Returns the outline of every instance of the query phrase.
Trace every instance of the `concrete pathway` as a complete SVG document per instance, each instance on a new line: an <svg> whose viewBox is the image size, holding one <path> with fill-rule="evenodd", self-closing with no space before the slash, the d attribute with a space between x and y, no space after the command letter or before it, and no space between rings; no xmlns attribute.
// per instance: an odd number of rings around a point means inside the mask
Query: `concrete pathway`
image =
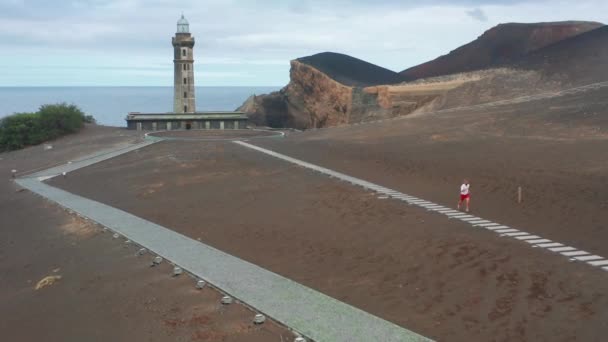
<svg viewBox="0 0 608 342"><path fill-rule="evenodd" d="M180 234L174 231L110 206L53 187L41 181L89 165L147 146L154 142L146 142L124 149L109 151L33 174L16 180L19 185L56 203L104 226L170 261L255 309L263 313L303 335L315 341L362 341L432 341L422 336L269 271Z"/></svg>
<svg viewBox="0 0 608 342"><path fill-rule="evenodd" d="M91 155L71 161L65 164L57 166L44 170L21 176L19 178L39 178L39 180L45 180L60 175L65 172L66 173L91 165L116 157L129 152L134 151L155 143L159 141L157 140L148 139L140 143L126 146L121 148L117 148L99 151Z"/></svg>

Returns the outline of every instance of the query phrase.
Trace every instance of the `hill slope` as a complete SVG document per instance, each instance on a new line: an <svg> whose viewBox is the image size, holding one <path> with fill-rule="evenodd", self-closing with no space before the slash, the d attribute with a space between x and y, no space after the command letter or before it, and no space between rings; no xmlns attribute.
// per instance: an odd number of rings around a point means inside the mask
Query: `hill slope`
<svg viewBox="0 0 608 342"><path fill-rule="evenodd" d="M365 86L383 84L392 84L402 82L406 79L398 73L347 55L331 52L324 52L317 54L296 59L299 62L308 65L318 70L338 82L348 86Z"/></svg>
<svg viewBox="0 0 608 342"><path fill-rule="evenodd" d="M531 70L540 70L546 79L559 80L565 83L577 85L603 81L608 80L608 26L604 26L561 41L538 50L530 54L515 62L514 66L519 68Z"/></svg>
<svg viewBox="0 0 608 342"><path fill-rule="evenodd" d="M477 39L452 51L448 54L441 56L436 59L402 71L401 75L407 78L414 79L431 77L484 69L499 64L512 62L532 52L560 41L603 26L601 23L591 22L565 21L567 22L535 23L528 24L522 23L513 23L501 24L488 30Z"/></svg>

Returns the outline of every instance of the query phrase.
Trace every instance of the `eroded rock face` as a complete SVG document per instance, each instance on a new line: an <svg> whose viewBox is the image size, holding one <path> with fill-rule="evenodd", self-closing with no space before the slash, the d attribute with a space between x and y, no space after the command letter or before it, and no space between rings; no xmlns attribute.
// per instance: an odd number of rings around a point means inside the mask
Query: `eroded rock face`
<svg viewBox="0 0 608 342"><path fill-rule="evenodd" d="M289 115L288 112L285 97L281 91L258 96L254 95L250 96L237 110L248 114L250 122L258 126L267 126L280 128L283 127L297 127L297 125Z"/></svg>
<svg viewBox="0 0 608 342"><path fill-rule="evenodd" d="M439 72L440 76L423 78L395 84L395 73L363 61L339 54L326 53L291 61L290 84L278 92L250 98L239 110L249 114L252 122L258 125L277 127L289 127L301 129L326 127L375 120L509 99L544 92L551 92L570 87L605 81L608 74L606 64L608 53L608 27L592 28L602 24L592 23L565 22L561 23L517 24L501 25L488 31L479 39L456 50L452 53L426 64L433 67L433 74ZM515 61L490 68L496 60L509 59L526 54ZM471 49L477 45L486 49ZM550 44L565 37L569 37L556 43ZM454 72L463 69L472 71ZM307 64L307 60L317 64ZM470 59L472 55L480 58Z"/></svg>
<svg viewBox="0 0 608 342"><path fill-rule="evenodd" d="M360 121L365 117L383 115L387 112L377 104L375 95L362 92L360 88L351 87L341 84L313 67L295 60L291 62L290 83L280 91L266 95L250 97L238 110L248 113L252 122L258 125L266 125L272 127L291 127L300 129L325 127Z"/></svg>
<svg viewBox="0 0 608 342"><path fill-rule="evenodd" d="M349 115L352 108L352 88L343 85L333 80L323 73L312 67L297 61L291 61L290 81L285 90L292 111L294 115L301 116L302 122L306 116L309 122L308 127L318 127L333 126L349 122Z"/></svg>

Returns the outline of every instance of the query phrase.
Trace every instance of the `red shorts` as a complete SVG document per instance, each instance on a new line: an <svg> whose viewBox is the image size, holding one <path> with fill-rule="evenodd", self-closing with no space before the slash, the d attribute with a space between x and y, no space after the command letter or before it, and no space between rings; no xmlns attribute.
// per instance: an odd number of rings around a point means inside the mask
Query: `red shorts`
<svg viewBox="0 0 608 342"><path fill-rule="evenodd" d="M460 198L460 200L463 201L470 198L470 194L462 195L461 193Z"/></svg>

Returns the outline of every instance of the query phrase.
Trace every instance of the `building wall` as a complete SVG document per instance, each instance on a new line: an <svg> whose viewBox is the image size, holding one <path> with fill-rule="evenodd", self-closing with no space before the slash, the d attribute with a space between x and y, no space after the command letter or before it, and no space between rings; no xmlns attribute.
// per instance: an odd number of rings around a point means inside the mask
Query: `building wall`
<svg viewBox="0 0 608 342"><path fill-rule="evenodd" d="M134 130L140 129L145 131L182 130L186 129L187 123L190 123L193 130L200 129L215 129L217 130L222 129L222 121L223 123L223 129L229 130L232 129L245 129L247 126L247 120L239 119L211 120L200 119L198 120L178 121L170 120L159 120L157 121L132 119L127 121L127 129Z"/></svg>

